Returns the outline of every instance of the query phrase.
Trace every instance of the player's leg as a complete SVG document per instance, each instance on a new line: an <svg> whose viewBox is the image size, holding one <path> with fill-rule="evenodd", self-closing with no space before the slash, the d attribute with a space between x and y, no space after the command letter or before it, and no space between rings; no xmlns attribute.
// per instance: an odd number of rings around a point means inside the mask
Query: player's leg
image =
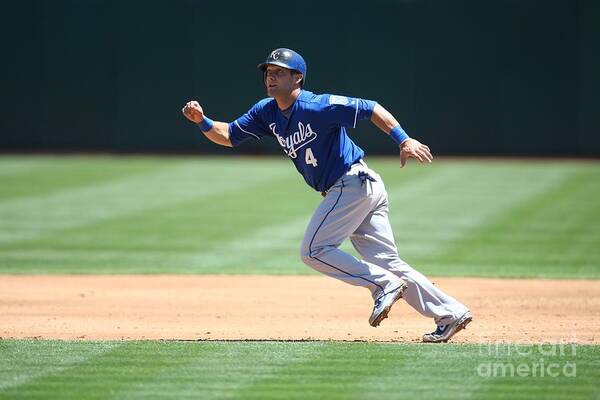
<svg viewBox="0 0 600 400"><path fill-rule="evenodd" d="M438 325L450 324L458 319L468 311L467 307L441 290L422 274L400 259L394 240L393 234L388 217L388 209L387 194L380 179L373 183L374 190L383 190L382 202L372 211L366 217L362 223L355 231L350 238L354 246L365 261L379 266L393 273L407 282L408 286L403 295L407 303L424 316L432 317Z"/></svg>
<svg viewBox="0 0 600 400"><path fill-rule="evenodd" d="M400 278L388 270L370 262L358 259L338 248L362 223L365 218L371 211L378 200L373 198L372 193L366 185L362 184L357 175L344 175L330 190L328 194L316 210L309 223L305 233L301 249L301 257L303 262L322 273L353 285L366 287L371 291L372 297L376 300L385 294L395 290L403 284Z"/></svg>

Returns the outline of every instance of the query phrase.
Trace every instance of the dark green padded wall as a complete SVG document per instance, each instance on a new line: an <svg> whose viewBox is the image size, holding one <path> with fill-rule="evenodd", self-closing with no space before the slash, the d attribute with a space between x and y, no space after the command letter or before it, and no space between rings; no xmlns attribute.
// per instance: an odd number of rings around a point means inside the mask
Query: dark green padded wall
<svg viewBox="0 0 600 400"><path fill-rule="evenodd" d="M0 149L9 151L33 149L68 150L199 152L227 153L232 151L211 144L181 117L180 110L187 99L198 99L212 118L230 122L265 95L256 65L274 48L284 46L299 50L308 62L307 88L316 92L333 92L378 100L396 116L410 134L428 143L437 154L600 155L599 79L600 63L600 1L585 0L407 1L305 1L301 3L214 1L21 0L2 3L0 31L3 55L0 71L2 77ZM351 135L371 154L394 154L392 142L364 121ZM274 141L266 140L243 147L240 152L258 153L281 152Z"/></svg>

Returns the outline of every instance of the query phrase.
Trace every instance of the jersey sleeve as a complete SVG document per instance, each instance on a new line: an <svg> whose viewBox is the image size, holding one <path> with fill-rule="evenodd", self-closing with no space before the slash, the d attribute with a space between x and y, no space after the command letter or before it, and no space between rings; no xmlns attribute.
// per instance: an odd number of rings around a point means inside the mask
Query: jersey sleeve
<svg viewBox="0 0 600 400"><path fill-rule="evenodd" d="M375 101L349 97L336 95L328 95L324 97L326 102L325 106L332 118L341 126L354 128L359 120L370 119L376 104L378 104Z"/></svg>
<svg viewBox="0 0 600 400"><path fill-rule="evenodd" d="M235 147L245 142L250 139L258 140L265 136L272 136L272 135L264 123L261 115L264 111L264 102L262 101L253 106L250 110L229 124L229 138L233 147Z"/></svg>

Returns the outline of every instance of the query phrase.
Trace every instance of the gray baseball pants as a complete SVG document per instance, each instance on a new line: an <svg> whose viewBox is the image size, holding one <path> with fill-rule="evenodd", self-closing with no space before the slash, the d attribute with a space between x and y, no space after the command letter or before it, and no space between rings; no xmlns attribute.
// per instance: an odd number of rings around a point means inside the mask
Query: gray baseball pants
<svg viewBox="0 0 600 400"><path fill-rule="evenodd" d="M463 315L468 309L462 304L435 286L423 275L399 258L388 216L388 196L381 178L362 161L357 163L331 187L311 218L305 233L301 249L301 258L303 262L322 273L353 285L366 287L370 290L374 300L398 287L400 277L408 283L408 287L405 291L403 297L407 303L424 316L434 318L436 324L450 324ZM339 249L340 244L349 237L361 260Z"/></svg>

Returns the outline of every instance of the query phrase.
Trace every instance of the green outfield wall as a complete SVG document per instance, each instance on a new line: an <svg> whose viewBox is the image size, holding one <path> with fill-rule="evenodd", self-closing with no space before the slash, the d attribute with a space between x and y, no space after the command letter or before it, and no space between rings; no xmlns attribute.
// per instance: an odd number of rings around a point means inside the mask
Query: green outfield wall
<svg viewBox="0 0 600 400"><path fill-rule="evenodd" d="M325 1L283 2L270 0L251 2L240 1L17 0L3 2L0 11L0 42L2 46L0 110L0 150L75 150L227 153L231 151L211 144L183 119L179 111L187 99L198 99L213 119L231 121L265 95L256 65L275 47L291 47L305 56L308 64L307 89L317 92L332 92L377 100L396 115L410 135L424 139L437 154L474 154L600 156L600 1L587 0L403 1ZM365 122L350 134L372 154L393 154L393 143ZM248 153L280 153L274 141L264 140L239 150Z"/></svg>

